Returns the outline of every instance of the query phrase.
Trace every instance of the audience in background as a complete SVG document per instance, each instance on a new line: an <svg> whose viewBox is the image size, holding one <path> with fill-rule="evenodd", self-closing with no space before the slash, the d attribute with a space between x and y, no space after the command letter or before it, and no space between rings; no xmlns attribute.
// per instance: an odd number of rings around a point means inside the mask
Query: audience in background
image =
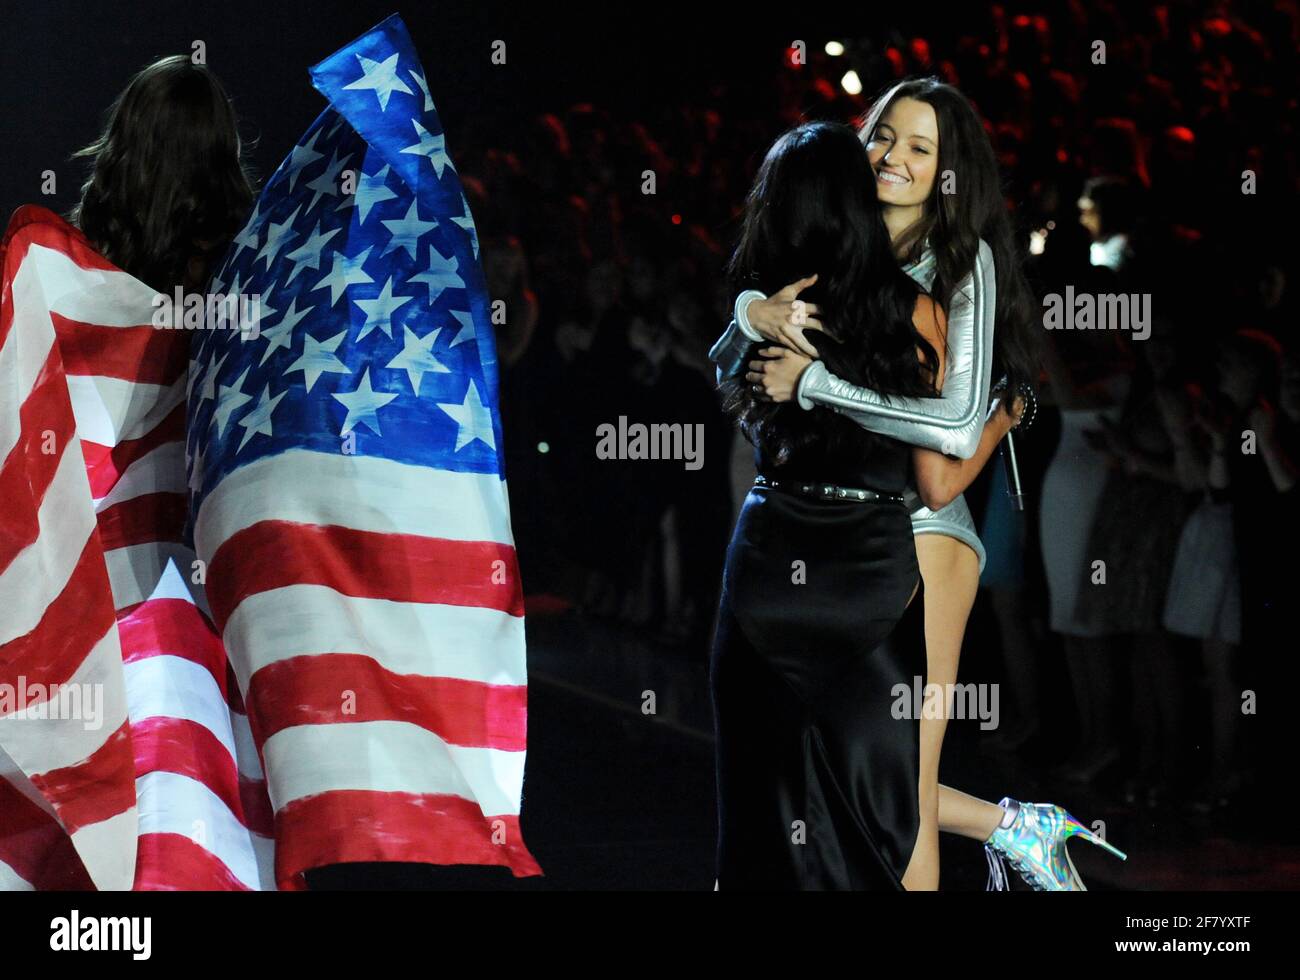
<svg viewBox="0 0 1300 980"><path fill-rule="evenodd" d="M1296 2L1124 4L1120 2L1003 4L936 19L927 37L897 36L885 27L833 58L809 44L807 65L774 58L768 77L720 79L689 104L665 104L643 118L627 118L593 103L554 108L509 145L461 149L490 283L509 311L501 342L504 414L517 537L528 592L564 596L588 615L618 619L705 650L735 498L731 485L735 437L717 411L707 347L725 325L731 303L722 270L744 194L766 145L785 127L805 118L855 119L871 94L904 75L935 74L964 90L989 123L1038 290L1150 296L1150 336L1128 331L1048 331L1041 421L1021 440L1030 511L1014 526L985 506L1003 555L986 576L1001 650L1019 702L1018 745L1071 705L1064 774L1091 781L1112 774L1132 804L1222 808L1272 769L1283 773L1296 639L1283 620L1296 555L1300 401L1296 322L1297 57L1300 25ZM705 426L704 467L692 472L679 461L597 460L595 427L627 420ZM1045 658L1065 656L1067 690L1043 688ZM865 84L863 96L846 95L838 81L852 67Z"/></svg>

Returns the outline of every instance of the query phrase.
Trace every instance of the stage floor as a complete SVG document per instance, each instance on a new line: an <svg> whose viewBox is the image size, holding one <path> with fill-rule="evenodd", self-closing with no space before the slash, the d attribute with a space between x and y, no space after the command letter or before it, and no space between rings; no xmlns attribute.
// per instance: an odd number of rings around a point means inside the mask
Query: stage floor
<svg viewBox="0 0 1300 980"><path fill-rule="evenodd" d="M528 845L546 872L544 879L500 880L500 888L555 889L712 890L715 823L711 719L704 652L657 641L644 632L568 614L529 617L529 742L522 825ZM1067 785L1043 775L1035 762L991 753L975 722L953 722L945 741L943 779L951 786L995 800L1009 794L1026 800L1059 802L1085 821L1105 820L1108 837L1131 856L1123 863L1080 840L1071 845L1071 856L1090 890L1289 890L1300 877L1300 845L1249 841L1226 821L1200 815L1181 805L1154 809L1124 805L1115 787ZM942 835L942 888L946 891L984 890L988 869L981 847L975 842ZM655 714L641 710L648 692L653 692Z"/></svg>

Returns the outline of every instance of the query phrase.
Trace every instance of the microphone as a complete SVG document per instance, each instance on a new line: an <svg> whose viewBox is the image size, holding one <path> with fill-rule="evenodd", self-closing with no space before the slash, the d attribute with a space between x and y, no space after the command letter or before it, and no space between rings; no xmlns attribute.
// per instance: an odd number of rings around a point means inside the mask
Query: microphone
<svg viewBox="0 0 1300 980"><path fill-rule="evenodd" d="M1012 432L1008 432L1004 439L1004 444L1001 449L1001 453L1004 466L1008 495L1011 499L1013 508L1017 511L1025 511L1024 494L1021 483L1016 452L1014 436Z"/></svg>

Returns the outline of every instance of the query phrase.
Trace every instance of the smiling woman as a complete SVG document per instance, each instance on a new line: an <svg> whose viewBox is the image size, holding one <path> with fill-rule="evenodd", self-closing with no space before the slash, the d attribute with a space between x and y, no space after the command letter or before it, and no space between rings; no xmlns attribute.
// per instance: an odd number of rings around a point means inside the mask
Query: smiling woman
<svg viewBox="0 0 1300 980"><path fill-rule="evenodd" d="M876 178L878 198L886 207L884 213L896 250L902 251L912 244L906 233L920 234L926 204L932 193L938 168L939 128L935 108L928 103L914 98L898 98L892 102L869 138L866 147Z"/></svg>
<svg viewBox="0 0 1300 980"><path fill-rule="evenodd" d="M963 636L986 556L962 494L1024 411L1022 397L999 398L986 415L993 373L1000 372L1011 392L1027 391L1039 372L1033 353L1033 308L1012 242L1009 217L1000 191L996 159L978 114L959 91L932 78L899 82L872 104L859 131L896 258L946 315L947 332L933 341L949 356L939 398L892 398L836 375L808 344L804 331L823 326L807 314L835 315L834 304L809 306L796 298L816 277L793 282L767 299L758 291L743 292L736 302L736 321L710 352L723 375L730 371L749 341L766 339L789 348L768 362L751 364L747 380L776 402L793 400L805 411L827 406L867 430L912 443L913 475L907 497L921 575L926 585L925 626L928 675L938 685L955 681ZM1076 875L1062 873L1064 841L1078 823L1053 805L985 802L938 783L939 756L948 718L941 712L921 721L920 833L902 884L910 890L938 888L938 832L943 829L984 843L993 869L998 855L1008 856L1035 888L1081 889ZM1052 856L1051 867L1037 862L1030 852ZM994 871L991 886L1005 885L1005 876Z"/></svg>

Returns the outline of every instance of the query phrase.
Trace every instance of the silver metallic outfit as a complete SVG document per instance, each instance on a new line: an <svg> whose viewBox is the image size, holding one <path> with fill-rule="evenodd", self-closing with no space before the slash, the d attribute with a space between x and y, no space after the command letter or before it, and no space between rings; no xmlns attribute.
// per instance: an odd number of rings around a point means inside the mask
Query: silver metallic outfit
<svg viewBox="0 0 1300 980"><path fill-rule="evenodd" d="M959 284L948 312L947 363L941 396L933 398L886 396L867 388L853 385L829 372L823 362L815 359L802 374L795 395L800 408L810 409L817 403L839 412L870 431L965 460L975 454L987 416L991 378L996 295L996 282L992 250L981 240L973 271ZM910 511L914 534L941 533L966 543L977 553L981 573L987 557L962 494L937 512L924 506L913 488L904 500ZM743 307L750 298L765 297L757 291L746 291L737 299L737 315L709 352L717 366L717 380L742 373L749 344L765 340L743 319ZM931 289L937 265L933 251L927 248L919 259L903 269L925 290Z"/></svg>

